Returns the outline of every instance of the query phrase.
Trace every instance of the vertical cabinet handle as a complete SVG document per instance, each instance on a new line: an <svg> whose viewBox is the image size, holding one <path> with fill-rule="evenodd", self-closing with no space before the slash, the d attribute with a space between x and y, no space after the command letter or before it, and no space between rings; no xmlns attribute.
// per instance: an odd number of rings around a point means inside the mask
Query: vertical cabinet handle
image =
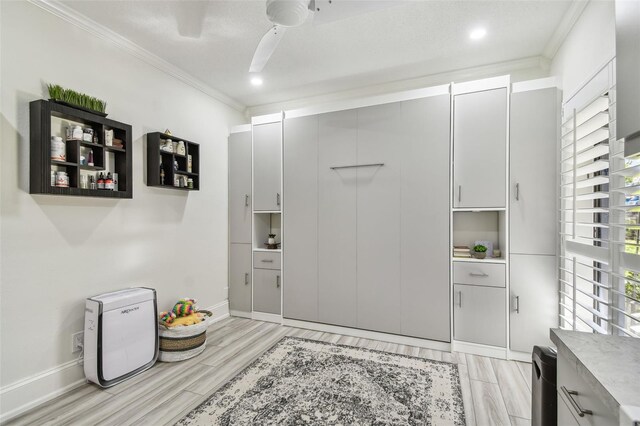
<svg viewBox="0 0 640 426"><path fill-rule="evenodd" d="M571 404L574 409L580 417L584 417L585 414L592 415L593 411L581 408L579 404L575 401L573 397L578 395L578 391L568 390L565 386L561 386L562 391Z"/></svg>
<svg viewBox="0 0 640 426"><path fill-rule="evenodd" d="M280 277L278 274L276 277L276 287L279 288L280 288Z"/></svg>
<svg viewBox="0 0 640 426"><path fill-rule="evenodd" d="M458 185L458 202L461 202L461 194L462 188L461 190L462 186L460 185Z"/></svg>
<svg viewBox="0 0 640 426"><path fill-rule="evenodd" d="M245 278L244 282L245 280L244 284L247 285L249 284L249 274L247 273L245 273Z"/></svg>
<svg viewBox="0 0 640 426"><path fill-rule="evenodd" d="M280 194L278 193L276 194L277 206L280 206Z"/></svg>
<svg viewBox="0 0 640 426"><path fill-rule="evenodd" d="M458 292L459 298L459 307L462 308L462 291L460 291Z"/></svg>
<svg viewBox="0 0 640 426"><path fill-rule="evenodd" d="M515 197L516 201L519 201L519 183L516 183L515 188Z"/></svg>
<svg viewBox="0 0 640 426"><path fill-rule="evenodd" d="M518 315L519 313L519 296L515 296L515 311Z"/></svg>
<svg viewBox="0 0 640 426"><path fill-rule="evenodd" d="M249 195L247 194L245 194L245 206L249 207L247 206L249 206Z"/></svg>

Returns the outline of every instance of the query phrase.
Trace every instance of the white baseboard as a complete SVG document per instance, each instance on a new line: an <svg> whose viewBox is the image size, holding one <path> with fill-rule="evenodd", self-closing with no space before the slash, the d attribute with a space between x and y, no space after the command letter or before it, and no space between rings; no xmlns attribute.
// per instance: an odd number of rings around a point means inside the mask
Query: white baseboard
<svg viewBox="0 0 640 426"><path fill-rule="evenodd" d="M73 360L23 379L0 389L0 423L3 423L24 413L29 410L76 388L86 383L82 366Z"/></svg>
<svg viewBox="0 0 640 426"><path fill-rule="evenodd" d="M532 361L532 353L530 352L524 352L508 350L508 359L522 362L531 363Z"/></svg>
<svg viewBox="0 0 640 426"><path fill-rule="evenodd" d="M430 340L392 334L332 325L304 321L289 319L283 319L283 325L288 326L308 329L312 330L346 335L356 337L383 341L398 344L414 346L429 349L433 349L447 352L451 352L451 344L444 342Z"/></svg>
<svg viewBox="0 0 640 426"><path fill-rule="evenodd" d="M234 310L229 309L230 316L236 317L240 317L245 318L252 319L252 315L251 312L247 312Z"/></svg>
<svg viewBox="0 0 640 426"><path fill-rule="evenodd" d="M6 386L0 388L0 423L3 423L80 386L86 382L83 367L73 360L25 378ZM205 309L212 312L212 322L216 322L229 317L229 308L228 299Z"/></svg>
<svg viewBox="0 0 640 426"><path fill-rule="evenodd" d="M255 320L270 322L281 324L283 323L283 319L281 315L274 314L268 313L256 312L252 312L251 314L251 318Z"/></svg>
<svg viewBox="0 0 640 426"><path fill-rule="evenodd" d="M499 347L485 345L467 342L457 341L453 340L453 351L489 357L503 359L507 359L507 349Z"/></svg>

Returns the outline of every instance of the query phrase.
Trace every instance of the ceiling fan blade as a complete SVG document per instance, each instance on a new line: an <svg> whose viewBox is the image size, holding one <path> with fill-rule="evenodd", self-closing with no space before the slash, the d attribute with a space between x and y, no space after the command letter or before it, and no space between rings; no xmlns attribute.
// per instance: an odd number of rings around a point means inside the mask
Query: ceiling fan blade
<svg viewBox="0 0 640 426"><path fill-rule="evenodd" d="M209 1L195 0L184 0L180 1L171 2L176 20L178 34L181 36L196 39L200 38L209 5Z"/></svg>
<svg viewBox="0 0 640 426"><path fill-rule="evenodd" d="M251 73L258 73L264 68L269 59L272 55L283 36L286 31L285 27L275 26L267 32L262 38L255 51L249 71Z"/></svg>
<svg viewBox="0 0 640 426"><path fill-rule="evenodd" d="M411 1L401 0L314 0L314 12L313 25L320 25L384 9L397 6L409 4Z"/></svg>

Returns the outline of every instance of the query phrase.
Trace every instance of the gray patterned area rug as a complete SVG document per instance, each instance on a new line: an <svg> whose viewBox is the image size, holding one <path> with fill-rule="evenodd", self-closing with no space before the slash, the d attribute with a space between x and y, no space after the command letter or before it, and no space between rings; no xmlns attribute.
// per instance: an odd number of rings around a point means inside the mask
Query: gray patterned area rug
<svg viewBox="0 0 640 426"><path fill-rule="evenodd" d="M291 337L285 337L196 408L179 421L177 425L309 425L464 425L465 421L461 390L457 365L403 355Z"/></svg>

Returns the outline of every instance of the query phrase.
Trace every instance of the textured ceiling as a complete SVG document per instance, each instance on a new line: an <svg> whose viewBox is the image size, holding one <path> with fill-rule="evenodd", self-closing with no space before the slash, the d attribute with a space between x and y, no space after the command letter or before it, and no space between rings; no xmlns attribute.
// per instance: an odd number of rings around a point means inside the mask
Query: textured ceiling
<svg viewBox="0 0 640 426"><path fill-rule="evenodd" d="M265 85L258 87L250 86L248 71L256 45L271 26L265 15L265 1L242 0L228 1L141 1L67 0L63 3L178 67L212 87L248 106L252 106L317 95L481 65L541 55L571 4L571 0L497 1L468 0L464 1L395 1L391 6L320 25L306 24L288 31L262 73ZM483 40L473 41L468 38L469 30L483 25L489 33ZM202 32L197 38L180 35L191 31L197 33L201 24ZM360 0L333 0L356 3L379 3Z"/></svg>

